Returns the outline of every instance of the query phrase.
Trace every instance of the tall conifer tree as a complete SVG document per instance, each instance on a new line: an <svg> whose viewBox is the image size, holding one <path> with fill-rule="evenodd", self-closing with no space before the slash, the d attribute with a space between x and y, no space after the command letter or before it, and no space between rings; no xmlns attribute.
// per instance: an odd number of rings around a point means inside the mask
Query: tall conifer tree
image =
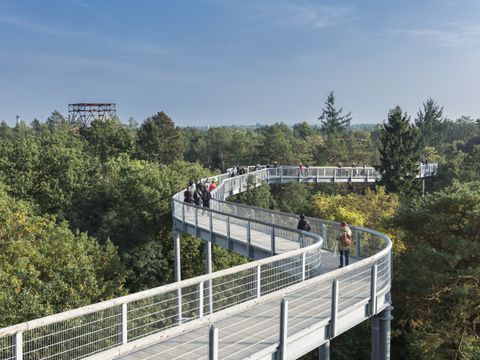
<svg viewBox="0 0 480 360"><path fill-rule="evenodd" d="M349 127L352 119L351 112L345 115L341 115L343 110L341 107L338 111L335 106L335 98L334 93L335 92L331 91L327 98L325 104L325 108L322 108L322 115L318 118L321 122L321 126L322 132L328 136L341 134L345 132Z"/></svg>
<svg viewBox="0 0 480 360"><path fill-rule="evenodd" d="M446 136L447 128L447 123L443 114L443 107L441 107L430 97L423 105L423 110L419 110L415 123L419 130L421 137L421 143L425 146L433 146L435 147L443 143Z"/></svg>
<svg viewBox="0 0 480 360"><path fill-rule="evenodd" d="M402 113L400 106L397 106L389 111L387 122L382 125L379 132L379 138L381 142L380 150L380 159L381 161L380 172L382 176L382 182L385 186L388 192L397 192L411 195L419 192L420 184L416 179L419 169L420 154L418 129L411 124L409 118L406 113Z"/></svg>

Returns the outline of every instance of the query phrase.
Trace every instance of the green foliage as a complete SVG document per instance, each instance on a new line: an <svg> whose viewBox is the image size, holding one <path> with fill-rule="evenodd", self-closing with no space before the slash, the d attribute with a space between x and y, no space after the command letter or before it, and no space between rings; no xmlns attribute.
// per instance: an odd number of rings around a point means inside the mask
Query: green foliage
<svg viewBox="0 0 480 360"><path fill-rule="evenodd" d="M478 329L480 325L480 268L478 257L480 250L480 182L456 183L444 190L428 196L404 210L399 220L406 232L405 238L407 249L399 260L397 275L396 297L399 306L400 322L404 333L407 355L416 353L418 358L427 359L477 358L480 351Z"/></svg>
<svg viewBox="0 0 480 360"><path fill-rule="evenodd" d="M321 122L321 128L322 132L328 136L337 136L346 133L350 126L350 123L352 119L351 112L345 115L341 115L343 110L341 107L338 111L335 106L335 98L334 93L332 90L329 94L325 103L325 108L322 108L322 113L319 118Z"/></svg>
<svg viewBox="0 0 480 360"><path fill-rule="evenodd" d="M259 187L255 187L255 178L253 175L249 175L247 179L247 191L237 195L233 196L230 200L240 203L252 206L260 207L268 209L272 206L272 200L268 184L263 184Z"/></svg>
<svg viewBox="0 0 480 360"><path fill-rule="evenodd" d="M138 155L141 159L158 162L162 164L169 164L176 160L183 160L183 155L184 145L180 131L175 125L171 118L167 116L164 112L160 112L146 119L137 131L137 147Z"/></svg>
<svg viewBox="0 0 480 360"><path fill-rule="evenodd" d="M66 223L56 224L53 217L36 215L31 205L26 202L17 200L7 195L4 185L0 185L0 264L0 327L82 306L123 294L124 274L116 249L111 243L107 242L102 246L94 239L83 233L70 231Z"/></svg>
<svg viewBox="0 0 480 360"><path fill-rule="evenodd" d="M133 150L133 142L130 133L122 124L115 120L104 121L100 120L94 120L91 124L91 128L86 128L82 130L82 134L88 142L91 148L93 154L99 157L103 164L108 158L117 156L122 153L131 153Z"/></svg>
<svg viewBox="0 0 480 360"><path fill-rule="evenodd" d="M44 132L36 136L27 133L18 135L12 141L0 139L0 180L9 186L10 193L16 197L27 200L32 200L39 206L42 213L54 214L61 219L67 218L71 212L77 198L85 192L89 176L96 169L96 161L82 151L82 142L74 133L60 131Z"/></svg>
<svg viewBox="0 0 480 360"><path fill-rule="evenodd" d="M423 105L423 110L419 110L415 123L420 133L420 137L422 145L425 146L438 147L446 139L448 128L448 124L443 115L443 107L441 107L430 97Z"/></svg>
<svg viewBox="0 0 480 360"><path fill-rule="evenodd" d="M379 138L381 143L380 152L381 165L379 170L382 176L381 184L384 184L388 192L399 192L408 195L419 195L419 182L415 178L418 173L418 166L420 158L419 145L418 130L410 124L409 119L406 114L402 114L402 109L398 106L389 111L387 122L383 124L379 131Z"/></svg>

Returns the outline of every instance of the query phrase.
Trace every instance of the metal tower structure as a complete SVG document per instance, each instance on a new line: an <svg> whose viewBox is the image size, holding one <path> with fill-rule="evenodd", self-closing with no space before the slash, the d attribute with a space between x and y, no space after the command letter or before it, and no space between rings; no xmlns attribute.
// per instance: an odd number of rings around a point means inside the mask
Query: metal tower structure
<svg viewBox="0 0 480 360"><path fill-rule="evenodd" d="M110 120L116 117L116 103L76 103L74 104L69 104L68 109L70 122L76 123L81 127L88 127L91 122L96 119L104 120Z"/></svg>

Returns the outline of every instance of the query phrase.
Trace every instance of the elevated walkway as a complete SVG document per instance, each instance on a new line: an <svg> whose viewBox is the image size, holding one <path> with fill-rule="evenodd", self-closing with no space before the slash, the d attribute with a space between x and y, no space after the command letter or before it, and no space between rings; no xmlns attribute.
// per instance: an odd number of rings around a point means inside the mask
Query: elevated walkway
<svg viewBox="0 0 480 360"><path fill-rule="evenodd" d="M311 232L296 230L298 215L256 208L225 201L228 196L246 191L263 183L298 182L371 182L379 179L373 168L356 169L312 167L300 175L296 167L262 168L234 178L226 174L215 177L219 182L208 210L183 203L183 191L173 197L173 214L176 283L5 328L0 330L0 359L257 359L294 359L318 347L323 358L328 358L329 340L368 318L372 318L372 359L389 359L390 290L391 282L391 241L384 235L373 230L352 226L355 239L351 265L338 269L335 250L339 224L310 217ZM206 241L207 275L180 281L180 249L181 233L191 233ZM247 264L212 273L211 248L212 243L256 260ZM421 170L419 177L432 174Z"/></svg>

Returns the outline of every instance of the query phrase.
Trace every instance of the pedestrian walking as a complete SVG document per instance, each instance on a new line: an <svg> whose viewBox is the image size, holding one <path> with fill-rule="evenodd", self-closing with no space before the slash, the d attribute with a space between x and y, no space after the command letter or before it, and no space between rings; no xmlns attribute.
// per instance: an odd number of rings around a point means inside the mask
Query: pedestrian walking
<svg viewBox="0 0 480 360"><path fill-rule="evenodd" d="M210 191L206 188L208 187L204 187L202 193L202 204L204 208L210 208L210 204L211 196ZM203 212L202 213L203 215Z"/></svg>
<svg viewBox="0 0 480 360"><path fill-rule="evenodd" d="M202 203L202 199L203 187L199 180L195 186L195 190L193 194L193 199L196 206L200 206Z"/></svg>

